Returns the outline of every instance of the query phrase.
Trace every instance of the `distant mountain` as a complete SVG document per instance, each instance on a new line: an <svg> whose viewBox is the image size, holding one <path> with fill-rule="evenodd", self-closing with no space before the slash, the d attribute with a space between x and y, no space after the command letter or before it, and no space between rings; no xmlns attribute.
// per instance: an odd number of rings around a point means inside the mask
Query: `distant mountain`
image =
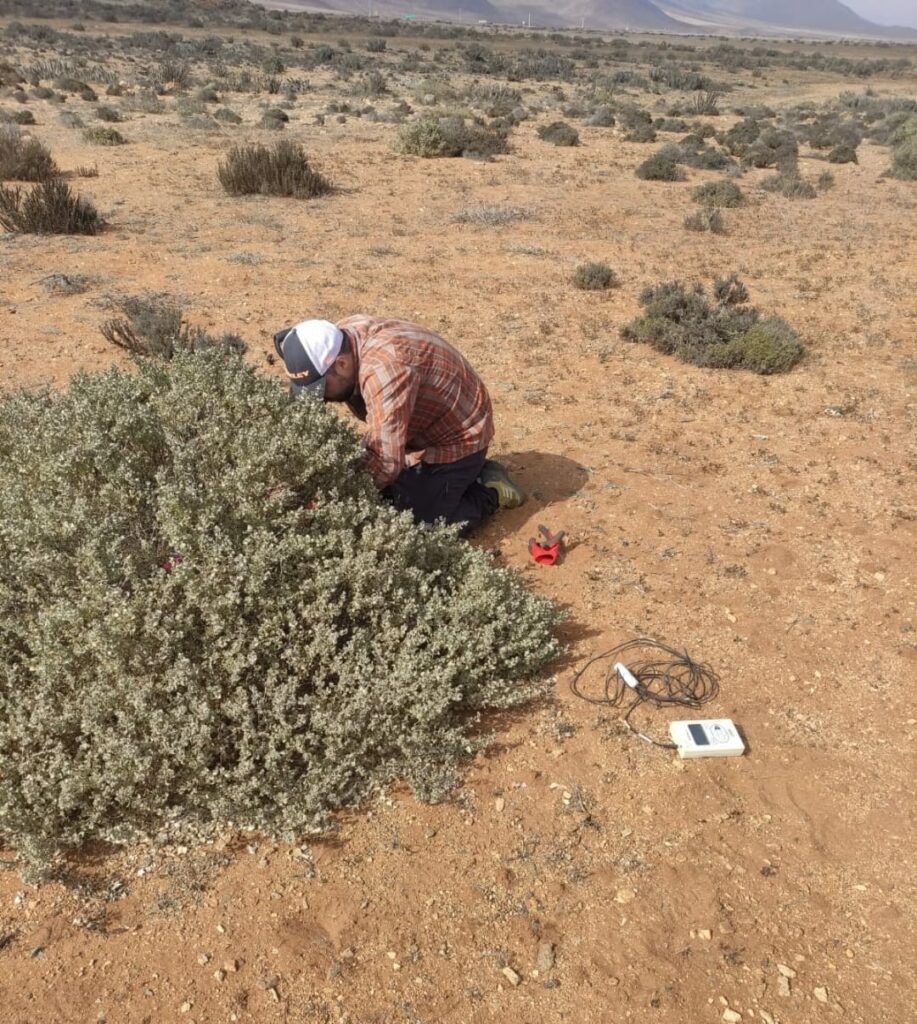
<svg viewBox="0 0 917 1024"><path fill-rule="evenodd" d="M577 27L582 24L589 29L627 29L634 31L779 35L806 33L828 36L853 36L917 39L917 30L877 25L861 17L839 0L262 0L265 6L299 7L356 14L365 13L369 1L374 12L386 17L397 17L408 11L424 16L456 21L519 24L531 18L532 24L542 26Z"/></svg>
<svg viewBox="0 0 917 1024"><path fill-rule="evenodd" d="M664 12L651 0L492 0L493 4L502 12L504 21L524 21L530 12L534 22L539 24L573 26L583 23L589 28L606 28L677 32L691 31L689 27L682 22Z"/></svg>
<svg viewBox="0 0 917 1024"><path fill-rule="evenodd" d="M840 35L873 36L911 35L910 30L880 26L861 17L839 0L659 0L660 6L670 11L676 19L682 11L685 15L712 15L716 24L738 28L798 30Z"/></svg>

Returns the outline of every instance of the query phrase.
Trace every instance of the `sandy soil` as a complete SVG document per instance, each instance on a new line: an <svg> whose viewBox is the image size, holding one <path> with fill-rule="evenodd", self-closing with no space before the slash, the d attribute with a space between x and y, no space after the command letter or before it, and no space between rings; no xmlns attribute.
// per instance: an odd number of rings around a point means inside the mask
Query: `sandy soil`
<svg viewBox="0 0 917 1024"><path fill-rule="evenodd" d="M0 237L0 385L64 384L75 370L100 368L120 359L98 333L106 292L157 289L185 296L193 323L243 334L266 373L271 331L298 318L365 311L410 317L445 332L479 368L493 391L499 432L496 447L531 494L521 510L501 514L481 537L538 590L569 607L569 655L558 667L553 701L494 723L495 744L470 765L454 801L430 808L400 791L342 820L336 837L295 848L244 834L198 850L154 848L80 858L67 881L32 889L12 870L0 872L0 1021L4 1024L212 1022L559 1022L846 1021L857 1024L910 1020L916 998L914 757L917 662L915 446L917 189L882 177L889 151L863 143L858 164L835 167L836 188L808 203L756 192L757 171L741 180L754 204L727 214L727 236L693 235L682 228L693 183L641 183L632 170L651 151L608 130L582 128L582 147L558 150L538 140L531 121L514 130L512 154L492 162L422 161L392 153L393 125L310 123L329 97L313 94L300 102L286 136L302 141L342 191L318 202L227 198L214 171L229 140L274 138L247 125L218 135L187 130L174 115L135 116L122 127L130 146L91 148L40 104L39 134L65 169L96 162L100 176L73 182L108 215L112 228L97 238ZM750 744L743 759L684 762L640 742L609 712L573 698L569 678L589 656L639 634L665 639L712 663L721 678L720 698L704 712L736 719ZM759 306L794 323L808 345L808 358L787 376L771 378L695 369L618 338L643 286L676 277L704 280L737 270ZM498 229L453 224L456 211L481 201L527 206L532 218ZM835 95L851 82L804 79L777 83L746 94L776 104ZM525 545L540 521L570 534L564 563L548 570L529 563ZM602 295L574 290L569 276L582 259L607 260L621 286ZM97 284L84 295L48 298L38 281L50 273L96 274ZM639 724L664 736L669 714L647 710ZM874 89L913 94L914 81L873 84ZM801 164L810 177L827 166L809 155Z"/></svg>

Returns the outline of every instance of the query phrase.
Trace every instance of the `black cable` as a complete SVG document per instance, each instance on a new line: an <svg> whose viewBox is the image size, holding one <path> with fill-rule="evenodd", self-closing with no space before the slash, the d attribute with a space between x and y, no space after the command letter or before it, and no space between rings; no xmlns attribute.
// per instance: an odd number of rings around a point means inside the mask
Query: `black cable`
<svg viewBox="0 0 917 1024"><path fill-rule="evenodd" d="M654 745L667 749L677 749L676 744L657 741L631 725L630 718L635 709L645 702L651 702L657 707L671 705L698 708L716 696L719 688L718 679L710 666L695 661L685 652L648 638L638 638L619 645L590 659L571 679L570 688L574 695L592 704L619 707L623 704L626 694L630 691L634 696L623 717L624 724L640 738ZM607 659L610 660L601 679L601 695L590 694L584 687L586 674L592 666ZM645 660L627 664L622 656L626 653L647 648L667 654L667 659ZM615 661L624 664L637 681L637 687L629 686L614 668Z"/></svg>

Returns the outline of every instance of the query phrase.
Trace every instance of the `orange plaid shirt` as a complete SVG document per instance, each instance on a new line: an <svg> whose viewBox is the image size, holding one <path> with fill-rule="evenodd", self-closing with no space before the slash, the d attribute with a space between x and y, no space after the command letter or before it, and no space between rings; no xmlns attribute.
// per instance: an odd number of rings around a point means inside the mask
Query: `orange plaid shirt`
<svg viewBox="0 0 917 1024"><path fill-rule="evenodd" d="M484 383L464 357L438 334L407 321L354 314L336 325L349 336L356 363L357 386L348 406L369 427L364 437L365 464L380 489L394 481L405 467L421 463L451 463L487 448L494 435L492 404Z"/></svg>

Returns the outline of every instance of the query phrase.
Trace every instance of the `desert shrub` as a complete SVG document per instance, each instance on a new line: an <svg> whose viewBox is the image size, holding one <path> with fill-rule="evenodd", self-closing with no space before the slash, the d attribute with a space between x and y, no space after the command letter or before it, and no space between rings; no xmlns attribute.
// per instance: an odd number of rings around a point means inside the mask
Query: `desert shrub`
<svg viewBox="0 0 917 1024"><path fill-rule="evenodd" d="M603 104L596 107L584 120L584 124L591 127L613 127L616 123L616 118L610 105Z"/></svg>
<svg viewBox="0 0 917 1024"><path fill-rule="evenodd" d="M684 219L683 224L686 229L697 232L708 232L716 234L724 234L726 230L724 219L719 209L710 207L706 207L687 215Z"/></svg>
<svg viewBox="0 0 917 1024"><path fill-rule="evenodd" d="M428 113L415 121L403 124L399 129L395 147L400 153L428 158L469 156L486 157L506 152L508 148L506 131L470 122L459 116L440 117Z"/></svg>
<svg viewBox="0 0 917 1024"><path fill-rule="evenodd" d="M225 191L232 195L255 194L311 198L329 193L333 186L325 177L311 166L301 145L287 141L279 141L270 148L257 144L232 147L218 167L218 178Z"/></svg>
<svg viewBox="0 0 917 1024"><path fill-rule="evenodd" d="M12 122L20 126L31 126L36 124L36 120L33 113L30 110L24 109L12 113L11 118Z"/></svg>
<svg viewBox="0 0 917 1024"><path fill-rule="evenodd" d="M816 185L819 190L825 191L833 187L835 183L835 176L829 171L824 171L819 176L816 182Z"/></svg>
<svg viewBox="0 0 917 1024"><path fill-rule="evenodd" d="M749 146L756 142L765 126L760 123L756 118L745 117L717 138L733 156L743 156Z"/></svg>
<svg viewBox="0 0 917 1024"><path fill-rule="evenodd" d="M125 296L113 302L118 315L107 320L100 327L103 336L113 344L128 351L135 356L160 358L170 360L180 353L197 352L214 349L239 355L244 353L246 346L238 335L226 334L220 337L213 337L202 330L183 323L183 310L181 304L168 295L152 293L140 296Z"/></svg>
<svg viewBox="0 0 917 1024"><path fill-rule="evenodd" d="M97 145L106 146L114 146L126 144L127 140L121 132L111 126L92 126L84 130L83 137L86 142Z"/></svg>
<svg viewBox="0 0 917 1024"><path fill-rule="evenodd" d="M858 163L857 152L856 147L848 144L837 145L827 156L828 162L837 164Z"/></svg>
<svg viewBox="0 0 917 1024"><path fill-rule="evenodd" d="M356 435L321 403L289 400L282 390L235 358L209 352L141 362L137 370L77 375L63 393L20 392L0 400L0 834L34 867L46 866L55 853L94 840L122 843L161 832L190 842L227 825L254 827L285 839L327 825L329 810L357 803L394 780L406 779L421 798L439 799L449 790L460 762L482 743L475 731L481 711L518 706L544 689L534 678L557 652L554 608L447 528L422 529L380 501L367 475L353 469L361 453Z"/></svg>
<svg viewBox="0 0 917 1024"><path fill-rule="evenodd" d="M387 47L387 45L385 38L374 37L367 40L366 45L367 52L376 53L381 53L385 51Z"/></svg>
<svg viewBox="0 0 917 1024"><path fill-rule="evenodd" d="M658 151L639 165L636 169L636 176L644 180L665 181L671 182L682 180L683 176L679 169L675 159L669 154Z"/></svg>
<svg viewBox="0 0 917 1024"><path fill-rule="evenodd" d="M759 183L761 188L767 191L773 192L791 200L812 199L816 197L817 193L815 187L795 173L790 172L773 175L764 179Z"/></svg>
<svg viewBox="0 0 917 1024"><path fill-rule="evenodd" d="M104 226L104 221L92 203L73 193L65 182L58 178L52 178L41 182L24 193L19 187L11 188L0 186L0 226L11 232L46 234L97 234Z"/></svg>
<svg viewBox="0 0 917 1024"><path fill-rule="evenodd" d="M761 374L784 372L793 366L803 354L803 347L794 331L779 317L761 318L758 310L747 305L749 292L735 274L715 282L712 302L699 284L689 289L680 282L666 282L647 289L639 297L645 314L621 328L621 336L628 340L646 342L663 353L674 355L684 361L701 367L746 369Z"/></svg>
<svg viewBox="0 0 917 1024"><path fill-rule="evenodd" d="M53 273L41 279L40 283L42 287L49 295L62 296L70 296L84 293L91 285L93 280L90 276L83 274L75 274Z"/></svg>
<svg viewBox="0 0 917 1024"><path fill-rule="evenodd" d="M217 121L223 123L236 125L242 122L241 116L234 111L227 107L220 107L213 112L213 118Z"/></svg>
<svg viewBox="0 0 917 1024"><path fill-rule="evenodd" d="M782 170L795 166L798 158L798 143L795 137L789 132L771 128L767 128L762 131L757 140L746 148L742 156L743 162L747 165L758 168L776 167Z"/></svg>
<svg viewBox="0 0 917 1024"><path fill-rule="evenodd" d="M114 123L119 123L122 119L120 112L116 108L106 105L100 105L94 112L97 119L105 122Z"/></svg>
<svg viewBox="0 0 917 1024"><path fill-rule="evenodd" d="M653 127L658 131L670 133L687 131L688 127L687 123L679 118L669 117L659 117L653 123Z"/></svg>
<svg viewBox="0 0 917 1024"><path fill-rule="evenodd" d="M483 226L492 227L503 226L532 218L533 214L530 209L523 207L483 203L461 209L454 215L453 220L457 223L468 223Z"/></svg>
<svg viewBox="0 0 917 1024"><path fill-rule="evenodd" d="M917 181L917 117L911 117L897 128L892 138L894 144L891 167L889 172L891 176L902 180Z"/></svg>
<svg viewBox="0 0 917 1024"><path fill-rule="evenodd" d="M38 139L22 134L16 126L0 126L0 181L5 180L40 182L58 176L59 170L50 152Z"/></svg>
<svg viewBox="0 0 917 1024"><path fill-rule="evenodd" d="M582 290L605 290L614 286L618 283L616 275L610 266L603 262L587 262L577 266L572 277L572 282L575 287Z"/></svg>
<svg viewBox="0 0 917 1024"><path fill-rule="evenodd" d="M579 142L579 135L574 127L563 121L556 121L548 125L538 126L537 131L539 138L556 146L566 147L577 146Z"/></svg>
<svg viewBox="0 0 917 1024"><path fill-rule="evenodd" d="M642 125L652 125L652 115L647 111L632 103L626 102L622 102L616 108L616 115L619 123L625 130L632 130L637 128Z"/></svg>
<svg viewBox="0 0 917 1024"><path fill-rule="evenodd" d="M625 141L640 143L651 143L656 141L657 135L656 130L652 124L639 124L634 127L625 133Z"/></svg>
<svg viewBox="0 0 917 1024"><path fill-rule="evenodd" d="M715 116L720 113L718 102L721 94L716 90L706 90L692 97L688 105L688 110L691 115L706 115Z"/></svg>
<svg viewBox="0 0 917 1024"><path fill-rule="evenodd" d="M126 107L133 112L153 114L160 113L165 110L165 104L156 93L150 90L141 90L126 99Z"/></svg>
<svg viewBox="0 0 917 1024"><path fill-rule="evenodd" d="M85 123L79 115L72 111L65 111L60 112L58 119L59 123L65 127L77 129L85 127Z"/></svg>
<svg viewBox="0 0 917 1024"><path fill-rule="evenodd" d="M698 185L692 191L692 200L707 206L715 207L734 208L744 205L745 197L740 188L733 181L712 181Z"/></svg>

